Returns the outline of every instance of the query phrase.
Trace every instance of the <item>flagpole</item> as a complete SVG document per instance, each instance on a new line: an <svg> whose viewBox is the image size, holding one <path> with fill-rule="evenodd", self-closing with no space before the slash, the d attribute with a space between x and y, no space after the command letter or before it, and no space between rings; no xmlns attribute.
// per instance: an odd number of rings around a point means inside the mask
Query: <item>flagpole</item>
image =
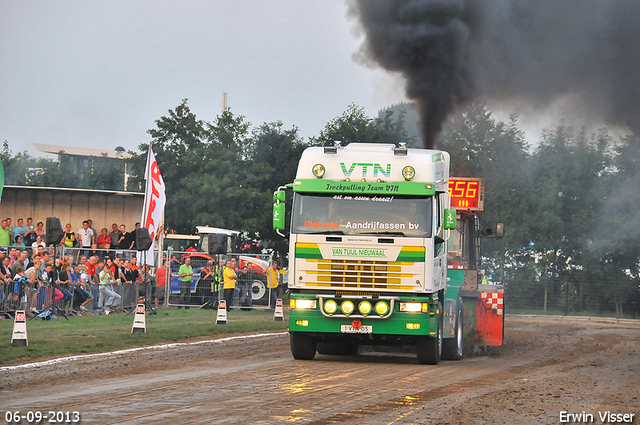
<svg viewBox="0 0 640 425"><path fill-rule="evenodd" d="M150 195L148 189L148 183L150 178L151 166L150 162L152 145L150 141L149 144L145 169L145 191L144 202L142 211L141 216L141 220L142 226L148 229L146 221L146 217L149 205L148 204ZM138 255L143 254L142 263L146 266L147 253L145 250L144 252L140 251Z"/></svg>
<svg viewBox="0 0 640 425"><path fill-rule="evenodd" d="M144 176L145 184L145 191L144 202L142 211L141 216L141 222L144 227L146 227L145 216L145 212L148 206L148 197L149 195L147 189L147 182L150 177L150 163L151 145L151 141L149 144L145 169L145 178Z"/></svg>
<svg viewBox="0 0 640 425"><path fill-rule="evenodd" d="M158 242L159 246L158 251L158 259L156 269L160 267L164 266L163 256L164 254L164 209L163 209L161 222L159 226L158 225L158 229L163 229L159 232L158 237Z"/></svg>

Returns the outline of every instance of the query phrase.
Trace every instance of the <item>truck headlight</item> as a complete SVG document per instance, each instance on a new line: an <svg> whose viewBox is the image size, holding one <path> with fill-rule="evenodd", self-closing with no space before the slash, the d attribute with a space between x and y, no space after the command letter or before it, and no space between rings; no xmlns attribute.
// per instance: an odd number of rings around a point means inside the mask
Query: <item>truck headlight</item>
<svg viewBox="0 0 640 425"><path fill-rule="evenodd" d="M312 171L313 175L317 178L322 178L325 173L325 167L321 164L316 164L312 167Z"/></svg>
<svg viewBox="0 0 640 425"><path fill-rule="evenodd" d="M402 312L421 312L425 313L428 312L428 303L414 302L402 302L400 303L399 304L399 310Z"/></svg>
<svg viewBox="0 0 640 425"><path fill-rule="evenodd" d="M405 166L402 170L402 176L406 179L404 180L410 181L415 175L415 168L411 166Z"/></svg>
<svg viewBox="0 0 640 425"><path fill-rule="evenodd" d="M317 306L317 300L313 299L292 299L291 302L291 307L297 309L315 309Z"/></svg>
<svg viewBox="0 0 640 425"><path fill-rule="evenodd" d="M365 300L366 301L361 301L358 306L358 310L361 314L365 316L369 314L372 310L372 306L370 302Z"/></svg>
<svg viewBox="0 0 640 425"><path fill-rule="evenodd" d="M342 312L346 315L348 315L352 314L355 309L355 306L353 302L348 300L342 302L341 307Z"/></svg>
<svg viewBox="0 0 640 425"><path fill-rule="evenodd" d="M330 300L325 301L324 305L324 309L327 314L333 314L337 312L338 306L335 300L330 299Z"/></svg>
<svg viewBox="0 0 640 425"><path fill-rule="evenodd" d="M375 310L378 315L383 316L387 314L389 310L389 306L386 302L382 301L378 301L375 305Z"/></svg>

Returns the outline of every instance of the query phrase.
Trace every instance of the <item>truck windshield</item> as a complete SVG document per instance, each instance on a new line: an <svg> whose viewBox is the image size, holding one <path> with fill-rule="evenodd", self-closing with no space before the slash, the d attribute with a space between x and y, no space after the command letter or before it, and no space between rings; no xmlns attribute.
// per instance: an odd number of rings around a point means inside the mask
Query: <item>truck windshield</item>
<svg viewBox="0 0 640 425"><path fill-rule="evenodd" d="M294 197L294 204L292 220L292 233L364 235L382 235L416 237L431 237L432 231L432 197L390 196L367 196L303 194L296 193Z"/></svg>

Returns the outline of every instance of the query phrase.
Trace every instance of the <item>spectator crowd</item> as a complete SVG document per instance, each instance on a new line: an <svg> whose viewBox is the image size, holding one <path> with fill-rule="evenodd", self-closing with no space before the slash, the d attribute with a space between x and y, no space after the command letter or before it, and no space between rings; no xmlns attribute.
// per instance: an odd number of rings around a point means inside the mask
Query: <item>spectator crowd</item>
<svg viewBox="0 0 640 425"><path fill-rule="evenodd" d="M234 255L227 256L225 261L220 260L219 267L211 257L194 269L188 250L180 261L174 254L155 270L145 265L138 265L135 231L140 222L128 233L125 224L112 223L110 232L105 226L97 233L91 219L84 220L81 227L75 231L70 223L66 223L62 240L57 244L48 244L43 222L34 223L30 216L25 222L20 217L12 228L12 218L3 219L0 229L0 313L14 310L27 310L34 314L40 314L53 305L64 314L69 313L77 315L96 310L107 313L134 306L140 300L145 299L152 286L155 305L168 305L167 290L173 275L179 282L179 294L173 294L172 303L179 306L199 305L217 308L219 298L225 300L229 310L236 301L239 307L250 309L253 305L252 285L260 274L268 292L268 306L273 310L278 295L279 277L277 263L271 262L265 271L255 272L248 261L237 261ZM191 288L195 279L197 281L195 291ZM196 257L196 263L204 258Z"/></svg>
<svg viewBox="0 0 640 425"><path fill-rule="evenodd" d="M35 223L30 216L25 222L20 217L12 228L12 218L3 219L0 229L0 312L23 309L38 315L54 303L62 314L71 313L81 316L84 312L98 308L107 313L134 305L146 296L146 291L153 281L158 287L167 285L167 275L165 271L158 273L159 281L147 265L137 265L135 229L141 225L137 222L134 229L128 233L125 225L112 224L110 233L105 227L98 233L93 227L92 219L84 220L81 226L75 233L70 223L65 224L64 236L58 245L48 244L43 222Z"/></svg>

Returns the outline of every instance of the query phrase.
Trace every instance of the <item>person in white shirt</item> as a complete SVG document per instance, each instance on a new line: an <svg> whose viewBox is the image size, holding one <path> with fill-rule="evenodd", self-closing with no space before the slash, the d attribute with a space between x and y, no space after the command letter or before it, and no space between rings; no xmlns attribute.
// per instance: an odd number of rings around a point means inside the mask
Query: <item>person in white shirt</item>
<svg viewBox="0 0 640 425"><path fill-rule="evenodd" d="M91 245L94 237L92 229L89 228L89 224L87 220L82 222L83 227L76 232L78 238L84 251L84 255L89 255L88 253L91 249Z"/></svg>
<svg viewBox="0 0 640 425"><path fill-rule="evenodd" d="M46 248L46 244L45 243L42 239L42 236L38 235L36 237L36 241L32 243L31 247L33 253L36 253L38 249L38 246L42 246L42 247Z"/></svg>

